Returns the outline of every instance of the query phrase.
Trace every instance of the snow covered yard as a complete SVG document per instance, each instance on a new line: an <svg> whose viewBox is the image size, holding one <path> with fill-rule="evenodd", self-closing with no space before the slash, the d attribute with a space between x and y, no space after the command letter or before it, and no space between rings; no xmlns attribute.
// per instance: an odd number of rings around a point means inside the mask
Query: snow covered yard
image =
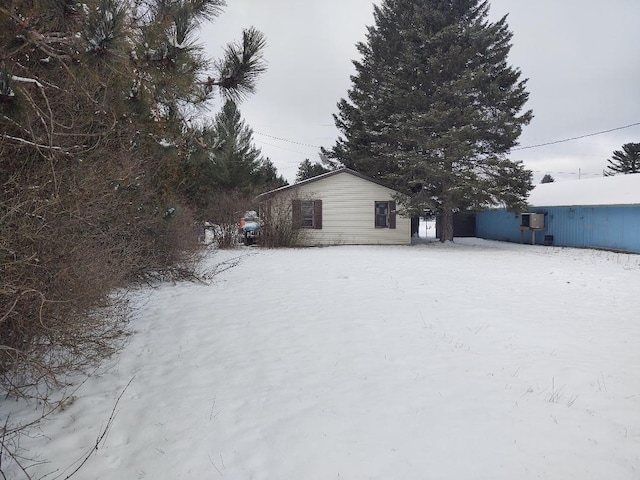
<svg viewBox="0 0 640 480"><path fill-rule="evenodd" d="M95 479L360 480L365 479L639 479L640 471L640 256L581 250L458 239L456 244L423 244L410 247L340 247L282 250L241 249L214 253L208 260L212 266L236 257L240 264L217 275L211 285L169 284L138 294L139 310L131 326L136 332L123 352L80 388L73 403L43 423L36 437L21 440L27 455L49 461L28 470L33 477L55 478L91 449L124 387L131 381L116 408L116 416L103 444L74 478ZM35 409L4 400L0 410L3 418L11 408L14 422Z"/></svg>

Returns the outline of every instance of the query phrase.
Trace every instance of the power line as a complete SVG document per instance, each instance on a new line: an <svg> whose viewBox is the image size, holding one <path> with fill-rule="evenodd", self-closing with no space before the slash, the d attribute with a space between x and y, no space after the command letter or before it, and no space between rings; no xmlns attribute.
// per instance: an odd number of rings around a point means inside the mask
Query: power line
<svg viewBox="0 0 640 480"><path fill-rule="evenodd" d="M316 148L322 148L319 146L310 144L296 141L285 138L275 136L263 133L256 131L253 132L253 133L267 137L275 140L282 141L293 144L307 147Z"/></svg>
<svg viewBox="0 0 640 480"><path fill-rule="evenodd" d="M283 150L295 153L297 153L304 156L308 156L310 154L297 150L295 150L283 147L259 140L253 140L256 142L261 144L266 145ZM295 163L293 162L287 162L290 163Z"/></svg>
<svg viewBox="0 0 640 480"><path fill-rule="evenodd" d="M580 139L608 133L619 130L626 129L631 127L640 125L640 122L627 125L593 133L578 136L565 139L548 142L529 146L517 147L512 149L512 151L530 149L567 142Z"/></svg>
<svg viewBox="0 0 640 480"><path fill-rule="evenodd" d="M597 173L592 173L577 171L579 172L565 172L559 171L539 170L530 170L531 172L536 173L552 174L569 175L593 176L603 176L603 172Z"/></svg>
<svg viewBox="0 0 640 480"><path fill-rule="evenodd" d="M640 121L635 123L631 124L597 132L591 133L569 138L558 140L532 145L512 148L511 151L517 151L536 148L563 143L580 139L599 135L629 128L640 125ZM253 133L270 138L274 140L281 141L301 146L320 149L321 146L311 144L297 141L260 132L254 131Z"/></svg>

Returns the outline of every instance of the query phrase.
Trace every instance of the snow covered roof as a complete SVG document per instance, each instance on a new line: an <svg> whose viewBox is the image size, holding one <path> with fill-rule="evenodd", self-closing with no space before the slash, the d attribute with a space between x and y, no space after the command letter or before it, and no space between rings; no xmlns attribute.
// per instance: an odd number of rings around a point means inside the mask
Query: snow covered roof
<svg viewBox="0 0 640 480"><path fill-rule="evenodd" d="M552 206L584 206L607 205L627 205L640 204L640 174L629 174L591 179L549 183L536 185L528 197L528 203L533 207Z"/></svg>

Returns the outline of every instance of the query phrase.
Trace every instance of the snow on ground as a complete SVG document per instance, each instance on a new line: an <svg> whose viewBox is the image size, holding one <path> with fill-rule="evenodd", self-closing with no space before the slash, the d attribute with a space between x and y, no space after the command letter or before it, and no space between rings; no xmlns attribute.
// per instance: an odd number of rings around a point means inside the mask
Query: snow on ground
<svg viewBox="0 0 640 480"><path fill-rule="evenodd" d="M75 401L21 441L26 455L47 461L28 470L36 478L52 472L64 479L74 461L91 449L128 381L105 441L73 479L224 479L228 480L429 479L639 479L640 469L640 257L606 252L458 239L455 244L425 243L409 247L359 246L279 250L245 248L211 254L209 266L237 257L239 265L220 273L210 285L170 284L137 295L139 309L131 326L135 332L126 348L78 390ZM38 408L4 400L0 415L13 408L15 421Z"/></svg>

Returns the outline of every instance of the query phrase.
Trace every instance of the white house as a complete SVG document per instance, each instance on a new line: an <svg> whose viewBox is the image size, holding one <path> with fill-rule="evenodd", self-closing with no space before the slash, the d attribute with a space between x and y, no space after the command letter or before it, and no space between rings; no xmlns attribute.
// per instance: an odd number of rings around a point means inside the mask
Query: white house
<svg viewBox="0 0 640 480"><path fill-rule="evenodd" d="M396 213L396 204L394 197L398 192L382 185L375 180L347 168L343 168L268 192L257 197L261 210L285 207L288 212L288 219L297 227L305 230L298 243L307 246L343 245L350 244L411 244L411 227L410 218Z"/></svg>

